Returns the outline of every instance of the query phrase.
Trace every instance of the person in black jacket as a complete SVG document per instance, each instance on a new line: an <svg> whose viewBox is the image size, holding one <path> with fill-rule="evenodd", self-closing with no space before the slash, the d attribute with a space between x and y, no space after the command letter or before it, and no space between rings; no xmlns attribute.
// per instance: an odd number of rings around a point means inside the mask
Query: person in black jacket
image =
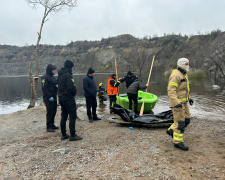
<svg viewBox="0 0 225 180"><path fill-rule="evenodd" d="M64 67L59 70L58 75L58 90L59 102L61 106L61 123L60 121L61 131L62 135L61 140L69 139L71 141L81 140L82 138L77 135L76 136L76 131L75 127L77 114L76 111L76 107L75 96L77 92L77 91L72 74L72 69L74 65L72 61L68 60L66 60L64 64ZM66 123L68 116L69 114L69 121L70 137L66 132Z"/></svg>
<svg viewBox="0 0 225 180"><path fill-rule="evenodd" d="M141 80L137 78L136 78L132 84L131 84L127 90L127 93L129 101L129 109L132 110L132 101L134 101L134 111L137 115L138 99L137 101L138 95L138 90L142 90L146 89L149 85L150 84L146 84L146 86L142 86Z"/></svg>
<svg viewBox="0 0 225 180"><path fill-rule="evenodd" d="M127 76L122 77L124 78L119 78L119 79L121 83L126 82L126 87L129 88L129 87L134 81L137 77L138 76L136 76L130 71L128 71Z"/></svg>
<svg viewBox="0 0 225 180"><path fill-rule="evenodd" d="M46 117L46 121L47 131L50 132L55 132L55 129L59 129L59 127L55 126L54 122L56 113L57 111L57 82L54 76L54 75L56 72L56 66L50 64L49 63L46 69L46 73L41 77L43 96L43 100L45 104L47 112Z"/></svg>
<svg viewBox="0 0 225 180"><path fill-rule="evenodd" d="M87 114L90 123L93 123L93 120L100 120L102 119L98 118L96 113L97 103L96 97L97 91L95 83L93 79L95 71L91 68L90 67L87 74L83 79L83 83L84 95L86 99L86 104ZM92 112L91 110L92 108Z"/></svg>

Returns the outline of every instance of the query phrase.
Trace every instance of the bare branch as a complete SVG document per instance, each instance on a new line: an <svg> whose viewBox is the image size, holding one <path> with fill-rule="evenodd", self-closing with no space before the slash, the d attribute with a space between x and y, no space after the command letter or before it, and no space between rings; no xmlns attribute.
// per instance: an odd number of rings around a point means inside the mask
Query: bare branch
<svg viewBox="0 0 225 180"><path fill-rule="evenodd" d="M220 65L215 61L217 60L215 60L210 56L209 58L214 62L219 69L223 76L224 77L225 77L225 73L224 73L222 68L221 65Z"/></svg>
<svg viewBox="0 0 225 180"><path fill-rule="evenodd" d="M220 55L216 54L215 54L218 59L223 62L225 62L225 60L218 56Z"/></svg>

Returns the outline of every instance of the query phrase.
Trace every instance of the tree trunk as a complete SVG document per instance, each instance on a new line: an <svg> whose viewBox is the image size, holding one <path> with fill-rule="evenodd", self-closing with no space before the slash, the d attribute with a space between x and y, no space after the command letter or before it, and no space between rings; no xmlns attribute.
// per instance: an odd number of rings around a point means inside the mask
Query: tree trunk
<svg viewBox="0 0 225 180"><path fill-rule="evenodd" d="M29 68L29 78L31 90L30 105L29 103L28 109L34 107L35 103L35 99L33 95L34 93L34 83L32 75L32 63L31 61Z"/></svg>
<svg viewBox="0 0 225 180"><path fill-rule="evenodd" d="M45 22L45 18L46 18L48 14L47 9L47 7L45 7L45 10L41 25L40 30L38 34L38 38L36 46L36 68L35 75L32 79L32 62L30 65L29 74L31 89L31 94L30 103L28 107L29 108L33 108L35 106L36 98L36 91L39 79L39 45L41 37L42 29Z"/></svg>

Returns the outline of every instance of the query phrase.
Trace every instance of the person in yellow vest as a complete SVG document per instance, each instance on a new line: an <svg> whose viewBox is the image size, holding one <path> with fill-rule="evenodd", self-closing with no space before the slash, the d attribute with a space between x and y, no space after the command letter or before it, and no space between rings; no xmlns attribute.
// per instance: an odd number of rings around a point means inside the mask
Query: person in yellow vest
<svg viewBox="0 0 225 180"><path fill-rule="evenodd" d="M112 74L111 77L108 78L107 86L107 90L110 102L110 113L112 113L111 109L114 102L115 103L116 101L116 96L118 93L118 86L120 85L120 81L117 81L116 83L116 74Z"/></svg>
<svg viewBox="0 0 225 180"><path fill-rule="evenodd" d="M189 70L189 60L185 58L180 58L177 62L177 69L173 70L173 71L169 79L169 82L167 90L168 90L169 104L169 105L172 109L174 122L169 128L166 132L169 135L173 138L174 147L187 151L189 149L185 144L184 146L183 134L185 129L188 125L190 122L190 113L189 109L188 102L192 105L193 105L193 101L190 96L190 91L188 78L187 73Z"/></svg>

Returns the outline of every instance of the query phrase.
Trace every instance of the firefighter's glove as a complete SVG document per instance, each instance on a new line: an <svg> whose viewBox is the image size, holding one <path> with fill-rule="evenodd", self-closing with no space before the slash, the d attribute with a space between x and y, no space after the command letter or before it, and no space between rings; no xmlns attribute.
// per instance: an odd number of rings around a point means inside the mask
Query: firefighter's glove
<svg viewBox="0 0 225 180"><path fill-rule="evenodd" d="M177 108L182 108L182 104L178 104L174 107Z"/></svg>
<svg viewBox="0 0 225 180"><path fill-rule="evenodd" d="M194 105L192 104L194 103L192 99L190 99L189 102L190 105Z"/></svg>
<svg viewBox="0 0 225 180"><path fill-rule="evenodd" d="M53 102L54 100L54 98L52 97L48 99L50 100L49 101Z"/></svg>

